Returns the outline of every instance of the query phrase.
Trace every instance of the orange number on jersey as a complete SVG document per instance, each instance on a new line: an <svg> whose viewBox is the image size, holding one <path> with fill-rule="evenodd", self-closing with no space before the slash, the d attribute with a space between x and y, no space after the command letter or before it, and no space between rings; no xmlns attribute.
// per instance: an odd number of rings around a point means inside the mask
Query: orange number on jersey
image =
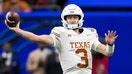
<svg viewBox="0 0 132 74"><path fill-rule="evenodd" d="M86 49L77 49L76 52L76 54L83 53L84 53L84 56L81 57L81 60L86 62L85 63L85 64L78 63L77 66L80 68L86 68L88 65L88 57Z"/></svg>

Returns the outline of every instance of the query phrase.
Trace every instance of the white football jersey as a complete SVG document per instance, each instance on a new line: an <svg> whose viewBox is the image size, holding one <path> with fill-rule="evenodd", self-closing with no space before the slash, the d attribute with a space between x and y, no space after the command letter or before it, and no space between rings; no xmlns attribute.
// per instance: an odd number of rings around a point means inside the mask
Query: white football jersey
<svg viewBox="0 0 132 74"><path fill-rule="evenodd" d="M97 50L96 49L96 48L100 42L98 40L98 36L96 30L92 28L82 28L83 32L81 34L77 34L75 31L66 29L67 28L61 27L55 27L54 29L53 27L51 34L50 34L52 37L54 41L54 47L58 50L59 54L60 62L64 73L69 72L71 71L69 70L76 69L92 69L92 60L91 49Z"/></svg>

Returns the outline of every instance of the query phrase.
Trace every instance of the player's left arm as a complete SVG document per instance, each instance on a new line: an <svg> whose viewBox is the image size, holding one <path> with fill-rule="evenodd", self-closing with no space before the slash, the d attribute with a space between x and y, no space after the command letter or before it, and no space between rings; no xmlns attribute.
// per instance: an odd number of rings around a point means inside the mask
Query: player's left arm
<svg viewBox="0 0 132 74"><path fill-rule="evenodd" d="M97 46L96 51L101 53L107 56L111 56L113 54L115 45L114 44L115 41L118 36L117 34L116 36L116 31L108 31L108 34L105 33L105 39L107 44L105 45L101 43Z"/></svg>

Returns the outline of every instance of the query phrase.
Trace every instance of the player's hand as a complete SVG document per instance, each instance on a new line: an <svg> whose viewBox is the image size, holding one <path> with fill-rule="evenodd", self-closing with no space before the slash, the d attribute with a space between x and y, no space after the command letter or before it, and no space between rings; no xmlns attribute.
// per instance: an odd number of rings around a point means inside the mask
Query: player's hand
<svg viewBox="0 0 132 74"><path fill-rule="evenodd" d="M116 31L108 31L108 34L105 33L105 39L107 44L113 45L115 41L118 36L117 34L116 36Z"/></svg>
<svg viewBox="0 0 132 74"><path fill-rule="evenodd" d="M9 25L8 25L6 20L5 19L5 23L7 27L11 30L16 30L14 29L19 28L20 22L20 20L17 24L16 27L9 27Z"/></svg>

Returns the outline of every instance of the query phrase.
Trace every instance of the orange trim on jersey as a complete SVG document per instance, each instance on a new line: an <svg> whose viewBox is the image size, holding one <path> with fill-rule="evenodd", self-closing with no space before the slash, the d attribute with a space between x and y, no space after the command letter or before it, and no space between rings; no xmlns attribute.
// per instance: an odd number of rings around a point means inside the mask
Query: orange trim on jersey
<svg viewBox="0 0 132 74"><path fill-rule="evenodd" d="M59 34L55 32L50 33L53 34L58 37L60 37L60 34Z"/></svg>
<svg viewBox="0 0 132 74"><path fill-rule="evenodd" d="M96 34L96 38L98 38L98 34Z"/></svg>

